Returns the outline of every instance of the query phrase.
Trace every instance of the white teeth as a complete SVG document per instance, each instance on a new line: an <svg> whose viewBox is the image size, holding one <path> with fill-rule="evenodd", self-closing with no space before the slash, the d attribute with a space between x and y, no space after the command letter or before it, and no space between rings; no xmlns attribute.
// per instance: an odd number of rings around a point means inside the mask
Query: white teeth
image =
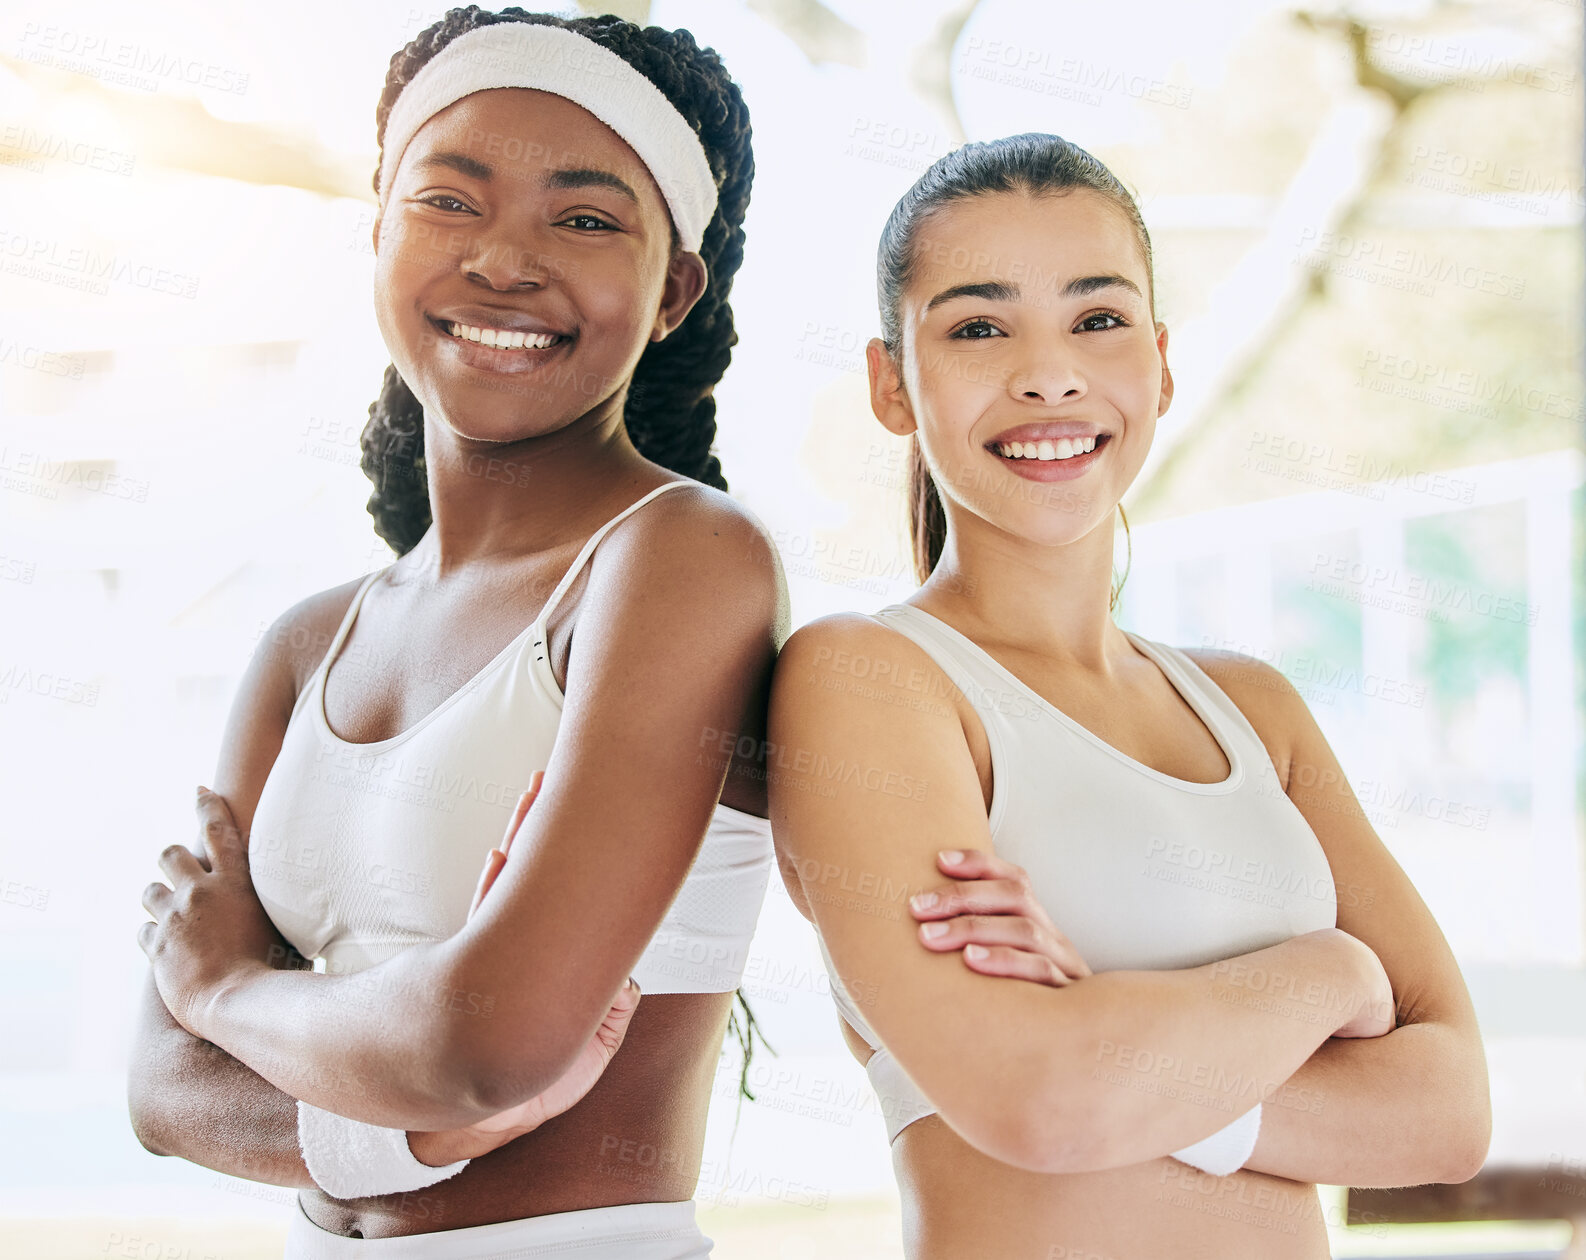
<svg viewBox="0 0 1586 1260"><path fill-rule="evenodd" d="M526 333L522 331L496 330L451 322L446 325L451 335L478 343L501 348L518 348L545 349L557 340L556 334L547 333Z"/></svg>
<svg viewBox="0 0 1586 1260"><path fill-rule="evenodd" d="M1038 442L998 443L999 453L1005 457L1047 461L1067 459L1079 454L1087 453L1095 449L1097 437L1093 435L1085 438L1060 438L1055 440L1043 439Z"/></svg>

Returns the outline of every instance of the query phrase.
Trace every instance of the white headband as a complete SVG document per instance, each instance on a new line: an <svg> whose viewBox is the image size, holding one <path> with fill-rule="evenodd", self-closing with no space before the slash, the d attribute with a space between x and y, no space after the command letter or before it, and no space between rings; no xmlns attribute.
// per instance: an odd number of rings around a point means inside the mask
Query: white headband
<svg viewBox="0 0 1586 1260"><path fill-rule="evenodd" d="M570 29L508 20L479 27L459 36L421 68L400 93L387 121L380 175L380 204L384 206L403 152L424 122L452 103L476 91L504 87L523 87L551 92L582 106L628 143L653 176L667 204L683 248L697 252L717 202L717 189L698 135L657 86L616 54Z"/></svg>

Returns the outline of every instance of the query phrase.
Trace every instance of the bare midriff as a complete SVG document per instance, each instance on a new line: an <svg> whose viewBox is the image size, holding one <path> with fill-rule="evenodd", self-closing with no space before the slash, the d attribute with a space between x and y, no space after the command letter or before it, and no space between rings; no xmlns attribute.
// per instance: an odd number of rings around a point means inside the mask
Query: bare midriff
<svg viewBox="0 0 1586 1260"><path fill-rule="evenodd" d="M936 1114L905 1127L891 1147L902 1203L904 1235L908 1260L951 1260L972 1255L981 1260L1160 1260L1164 1257L1205 1257L1220 1260L1328 1260L1331 1251L1316 1186L1246 1170L1224 1177L1211 1176L1169 1157L1099 1172L1056 1174L1030 1172L993 1159L966 1143Z"/></svg>
<svg viewBox="0 0 1586 1260"><path fill-rule="evenodd" d="M341 1201L312 1188L300 1191L303 1210L315 1224L338 1235L370 1239L456 1229L554 1213L639 1202L676 1202L693 1199L700 1170L707 1111L714 1092L736 1093L738 1076L716 1073L734 993L643 995L623 1043L599 1081L573 1109L472 1162L455 1176L412 1192Z"/></svg>

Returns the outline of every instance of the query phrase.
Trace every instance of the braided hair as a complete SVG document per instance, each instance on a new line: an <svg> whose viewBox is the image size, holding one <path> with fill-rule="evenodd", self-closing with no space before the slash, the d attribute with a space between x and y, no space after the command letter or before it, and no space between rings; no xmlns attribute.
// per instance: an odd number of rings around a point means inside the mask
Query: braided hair
<svg viewBox="0 0 1586 1260"><path fill-rule="evenodd" d="M470 5L450 10L392 57L376 113L377 133L383 157L387 120L402 90L437 53L457 37L481 27L511 20L570 29L620 56L654 84L698 134L718 190L718 202L698 250L708 269L708 286L678 328L664 340L647 344L630 382L624 416L630 438L640 454L663 467L721 490L728 488L711 446L716 433L714 387L726 370L737 340L729 298L733 278L742 261L745 217L754 171L748 112L740 92L713 49L700 48L689 31L639 26L613 16L566 19L511 7L495 13ZM389 365L361 438L361 467L375 487L367 505L377 534L401 556L414 547L431 524L423 450L423 407L393 365ZM371 184L379 190L378 165Z"/></svg>
<svg viewBox="0 0 1586 1260"><path fill-rule="evenodd" d="M743 258L743 228L754 172L750 122L743 98L714 49L700 47L689 31L640 26L611 15L570 19L510 7L495 13L472 5L451 9L392 56L375 118L383 161L387 121L404 87L451 41L479 27L511 21L570 29L616 54L653 83L699 135L719 196L699 250L708 270L708 286L678 328L664 340L646 345L629 383L624 414L628 435L641 455L667 469L724 491L728 487L711 447L716 434L714 387L724 374L737 338L728 295ZM376 533L401 556L415 547L432 522L425 469L423 407L393 364L388 366L361 439L361 468L375 486L367 505ZM740 990L728 1026L743 1052L739 1092L752 1100L748 1075L757 1023ZM378 163L371 184L379 192ZM672 249L680 243L673 224Z"/></svg>

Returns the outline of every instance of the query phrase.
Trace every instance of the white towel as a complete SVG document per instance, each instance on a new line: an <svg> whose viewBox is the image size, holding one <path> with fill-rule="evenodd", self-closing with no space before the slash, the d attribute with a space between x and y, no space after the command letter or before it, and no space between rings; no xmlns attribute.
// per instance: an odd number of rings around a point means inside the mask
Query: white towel
<svg viewBox="0 0 1586 1260"><path fill-rule="evenodd" d="M409 1147L406 1130L371 1125L298 1101L298 1138L308 1171L320 1188L337 1199L347 1199L415 1190L456 1175L471 1161L466 1159L434 1168L415 1159Z"/></svg>

